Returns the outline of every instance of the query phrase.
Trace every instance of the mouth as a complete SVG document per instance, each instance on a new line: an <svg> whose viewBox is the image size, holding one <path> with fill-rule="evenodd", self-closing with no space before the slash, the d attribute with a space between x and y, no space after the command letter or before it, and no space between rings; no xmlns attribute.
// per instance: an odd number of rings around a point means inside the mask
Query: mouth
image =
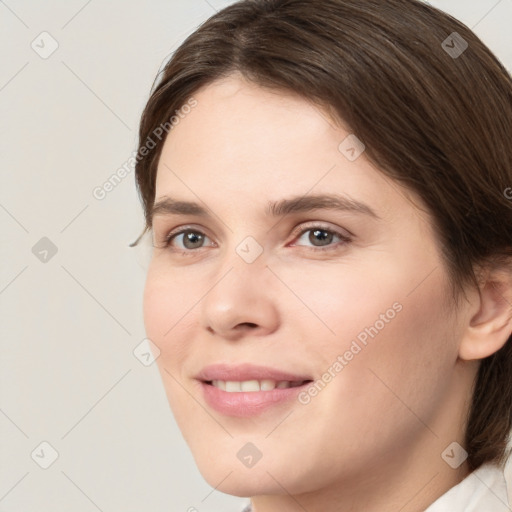
<svg viewBox="0 0 512 512"><path fill-rule="evenodd" d="M311 375L303 374L297 374L267 366L258 365L250 363L242 363L233 365L224 363L219 363L206 366L195 376L196 379L209 384L221 386L223 382L227 385L225 390L238 390L235 383L241 383L248 387L248 390L255 389L255 381L260 385L260 391L263 384L263 390L274 384L274 387L287 387L301 385L304 381L313 379Z"/></svg>
<svg viewBox="0 0 512 512"><path fill-rule="evenodd" d="M202 396L207 406L225 416L244 418L258 416L268 411L269 414L283 414L283 408L289 408L295 406L299 403L296 399L298 394L305 391L306 387L313 381L309 379L297 381L276 381L272 379L235 381L216 380L200 381Z"/></svg>
<svg viewBox="0 0 512 512"><path fill-rule="evenodd" d="M300 387L313 381L311 379L299 380L289 381L291 380L282 380L264 379L260 380L256 379L240 381L230 380L217 380L201 381L205 384L229 393L271 391L275 389L284 389Z"/></svg>
<svg viewBox="0 0 512 512"><path fill-rule="evenodd" d="M218 363L204 367L195 377L201 386L203 400L209 407L226 416L246 417L259 415L266 411L282 412L282 408L291 407L299 402L293 399L313 381L312 375L292 373L288 371L249 363L234 364Z"/></svg>

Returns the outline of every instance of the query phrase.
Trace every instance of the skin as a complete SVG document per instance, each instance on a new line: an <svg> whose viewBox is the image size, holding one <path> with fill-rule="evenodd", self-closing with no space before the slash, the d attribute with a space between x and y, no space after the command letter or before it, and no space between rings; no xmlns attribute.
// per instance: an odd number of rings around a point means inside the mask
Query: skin
<svg viewBox="0 0 512 512"><path fill-rule="evenodd" d="M220 492L251 498L255 512L329 511L420 512L469 474L466 462L453 470L440 455L454 441L464 445L464 416L469 404L479 359L499 350L511 328L491 291L480 297L472 290L457 312L450 303L449 282L432 223L420 198L385 177L363 154L351 162L337 148L349 133L318 107L295 95L260 88L235 74L200 89L194 95L199 104L169 132L159 161L156 184L156 201L167 195L207 206L213 214L209 219L190 215L155 215L153 223L154 248L144 292L144 319L147 335L161 351L157 362L173 414L205 480ZM403 308L307 405L294 400L250 418L226 417L207 406L194 375L207 364L250 362L321 378L364 328L373 325L396 302ZM268 201L334 191L368 204L381 219L354 212L319 210L273 218L263 214ZM168 248L164 247L164 236L179 227L190 227L206 236L195 250L179 234ZM254 238L264 251L253 263L246 263L235 250L248 235ZM321 251L322 243L306 228L326 229L354 235L348 244L333 235L329 250ZM263 456L252 468L243 466L236 454L247 442L255 444Z"/></svg>

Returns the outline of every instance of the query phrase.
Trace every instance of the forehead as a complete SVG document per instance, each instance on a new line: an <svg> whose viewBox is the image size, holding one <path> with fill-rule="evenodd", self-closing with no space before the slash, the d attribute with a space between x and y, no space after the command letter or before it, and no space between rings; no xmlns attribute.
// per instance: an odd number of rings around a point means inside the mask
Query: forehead
<svg viewBox="0 0 512 512"><path fill-rule="evenodd" d="M411 194L387 177L366 158L364 152L354 161L347 159L340 149L340 144L353 134L340 123L335 124L331 117L318 106L295 94L263 88L242 78L238 74L204 86L192 95L198 104L186 114L182 115L180 121L168 134L159 160L156 182L156 201L165 194L196 201L207 197L222 200L239 198L241 204L254 204L256 199L277 201L284 197L314 193L342 193L359 200L371 203L375 210L384 212L399 209L403 202L410 202Z"/></svg>
<svg viewBox="0 0 512 512"><path fill-rule="evenodd" d="M157 180L157 190L169 173L163 172L166 165L174 169L178 174L184 172L190 177L211 178L213 174L220 186L226 174L232 182L238 177L254 181L259 176L267 182L293 178L301 180L302 170L309 168L310 172L304 174L304 185L308 184L316 173L326 171L334 165L339 154L337 147L343 135L328 122L325 114L306 100L283 92L264 89L235 75L205 86L192 95L198 103L188 114L182 115L180 121L169 133L165 141L158 167Z"/></svg>
<svg viewBox="0 0 512 512"><path fill-rule="evenodd" d="M318 139L323 138L334 129L327 120L326 114L305 99L287 92L264 89L235 75L203 87L193 95L198 104L169 132L163 149L167 149L180 159L207 159L213 156L231 161L233 165L239 163L266 161L267 166L285 154L292 159L292 150L310 154L317 157L331 145L337 146L336 141L339 135L333 140L326 139L324 145L318 147Z"/></svg>

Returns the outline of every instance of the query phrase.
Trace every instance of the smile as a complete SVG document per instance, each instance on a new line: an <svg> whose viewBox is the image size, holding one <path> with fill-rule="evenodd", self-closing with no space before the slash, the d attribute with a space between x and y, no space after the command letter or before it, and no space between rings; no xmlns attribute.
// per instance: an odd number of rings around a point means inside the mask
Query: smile
<svg viewBox="0 0 512 512"><path fill-rule="evenodd" d="M275 389L283 389L300 386L308 381L301 380L299 381L277 381L269 379L265 379L261 380L230 381L218 380L208 381L207 384L210 384L217 388L227 392L248 392L269 391Z"/></svg>
<svg viewBox="0 0 512 512"><path fill-rule="evenodd" d="M288 407L292 404L297 404L297 395L307 387L312 381L277 381L265 379L264 380L228 381L217 380L200 382L205 403L211 408L225 416L240 417L249 417L259 415L268 410L277 411L281 416L283 408Z"/></svg>

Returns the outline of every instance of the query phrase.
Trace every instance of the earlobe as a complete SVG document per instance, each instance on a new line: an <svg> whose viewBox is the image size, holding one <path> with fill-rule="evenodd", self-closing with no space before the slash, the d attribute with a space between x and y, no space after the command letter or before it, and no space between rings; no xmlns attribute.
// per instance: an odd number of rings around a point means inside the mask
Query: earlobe
<svg viewBox="0 0 512 512"><path fill-rule="evenodd" d="M484 359L498 351L505 345L512 333L512 277L510 273L491 274L480 288L479 301L479 307L471 316L459 348L459 357L464 360Z"/></svg>

